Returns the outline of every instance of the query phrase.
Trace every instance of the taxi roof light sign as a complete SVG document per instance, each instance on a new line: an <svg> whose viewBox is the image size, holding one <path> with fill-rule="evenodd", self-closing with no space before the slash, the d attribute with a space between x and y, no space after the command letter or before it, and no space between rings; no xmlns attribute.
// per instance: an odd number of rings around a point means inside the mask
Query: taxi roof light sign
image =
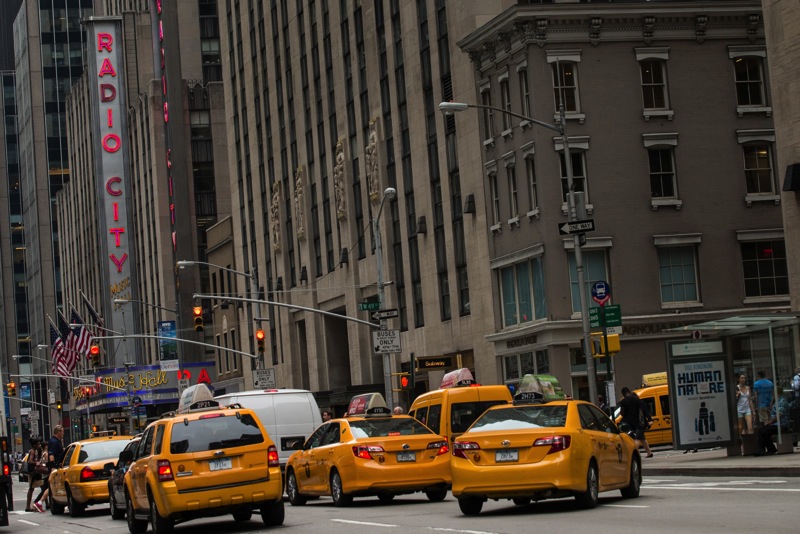
<svg viewBox="0 0 800 534"><path fill-rule="evenodd" d="M208 386L202 382L185 389L181 395L179 402L177 413L186 413L192 410L214 408L219 407L219 402L213 399L213 394Z"/></svg>
<svg viewBox="0 0 800 534"><path fill-rule="evenodd" d="M560 384L557 378L551 375L540 375L526 374L521 380L517 392L514 397L515 402L546 402L556 400L564 400L566 397Z"/></svg>
<svg viewBox="0 0 800 534"><path fill-rule="evenodd" d="M387 406L384 397L379 393L368 393L357 395L352 398L348 407L348 416L392 416L391 412Z"/></svg>
<svg viewBox="0 0 800 534"><path fill-rule="evenodd" d="M471 372L468 368L462 368L446 373L444 376L440 385L440 389L477 385Z"/></svg>
<svg viewBox="0 0 800 534"><path fill-rule="evenodd" d="M656 373L646 374L642 375L642 387L647 387L661 385L667 385L667 372Z"/></svg>

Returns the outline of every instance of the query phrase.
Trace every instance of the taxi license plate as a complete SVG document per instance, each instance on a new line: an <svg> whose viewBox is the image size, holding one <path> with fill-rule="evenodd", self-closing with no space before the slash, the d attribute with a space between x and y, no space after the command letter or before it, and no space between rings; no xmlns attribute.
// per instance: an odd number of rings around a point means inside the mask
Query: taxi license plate
<svg viewBox="0 0 800 534"><path fill-rule="evenodd" d="M413 451L408 451L406 452L397 452L397 462L416 462L416 453Z"/></svg>
<svg viewBox="0 0 800 534"><path fill-rule="evenodd" d="M514 462L518 461L518 450L497 450L496 453L496 462L500 463L501 462Z"/></svg>
<svg viewBox="0 0 800 534"><path fill-rule="evenodd" d="M211 459L209 462L209 467L210 471L226 470L232 468L232 462L231 458L218 458L216 459Z"/></svg>

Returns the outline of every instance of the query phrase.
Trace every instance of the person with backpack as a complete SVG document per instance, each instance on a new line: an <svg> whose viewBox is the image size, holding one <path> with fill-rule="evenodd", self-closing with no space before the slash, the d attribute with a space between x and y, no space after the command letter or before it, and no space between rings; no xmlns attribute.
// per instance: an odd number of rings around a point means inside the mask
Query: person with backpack
<svg viewBox="0 0 800 534"><path fill-rule="evenodd" d="M634 438L637 448L644 447L646 454L646 459L654 456L645 437L645 432L652 419L646 406L641 401L637 395L631 391L627 386L622 389L623 399L619 402L620 411L622 418L621 422L626 423L630 428L629 435Z"/></svg>

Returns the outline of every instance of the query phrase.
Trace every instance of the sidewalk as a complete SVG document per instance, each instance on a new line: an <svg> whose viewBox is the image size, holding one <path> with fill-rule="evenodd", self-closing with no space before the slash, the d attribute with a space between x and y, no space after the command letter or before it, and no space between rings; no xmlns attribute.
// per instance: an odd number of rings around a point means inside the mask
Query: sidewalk
<svg viewBox="0 0 800 534"><path fill-rule="evenodd" d="M701 449L696 452L687 452L676 450L655 451L652 458L642 458L643 476L701 476L706 477L725 476L770 477L800 477L800 447L795 447L792 454L779 454L761 457L749 456L727 456L726 448L708 449Z"/></svg>

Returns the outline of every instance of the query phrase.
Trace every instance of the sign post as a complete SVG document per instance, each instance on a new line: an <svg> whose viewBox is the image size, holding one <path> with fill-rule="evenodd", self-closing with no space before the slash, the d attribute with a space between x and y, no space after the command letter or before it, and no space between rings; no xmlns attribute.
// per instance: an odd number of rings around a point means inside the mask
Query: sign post
<svg viewBox="0 0 800 534"><path fill-rule="evenodd" d="M612 359L609 352L608 337L608 326L621 326L620 307L616 306L607 305L611 297L611 286L606 282L601 280L594 283L591 289L592 297L599 305L599 323L602 328L602 332L606 362L606 381L614 381L614 372ZM609 324L612 316L614 319L613 324ZM615 308L611 314L611 308Z"/></svg>

